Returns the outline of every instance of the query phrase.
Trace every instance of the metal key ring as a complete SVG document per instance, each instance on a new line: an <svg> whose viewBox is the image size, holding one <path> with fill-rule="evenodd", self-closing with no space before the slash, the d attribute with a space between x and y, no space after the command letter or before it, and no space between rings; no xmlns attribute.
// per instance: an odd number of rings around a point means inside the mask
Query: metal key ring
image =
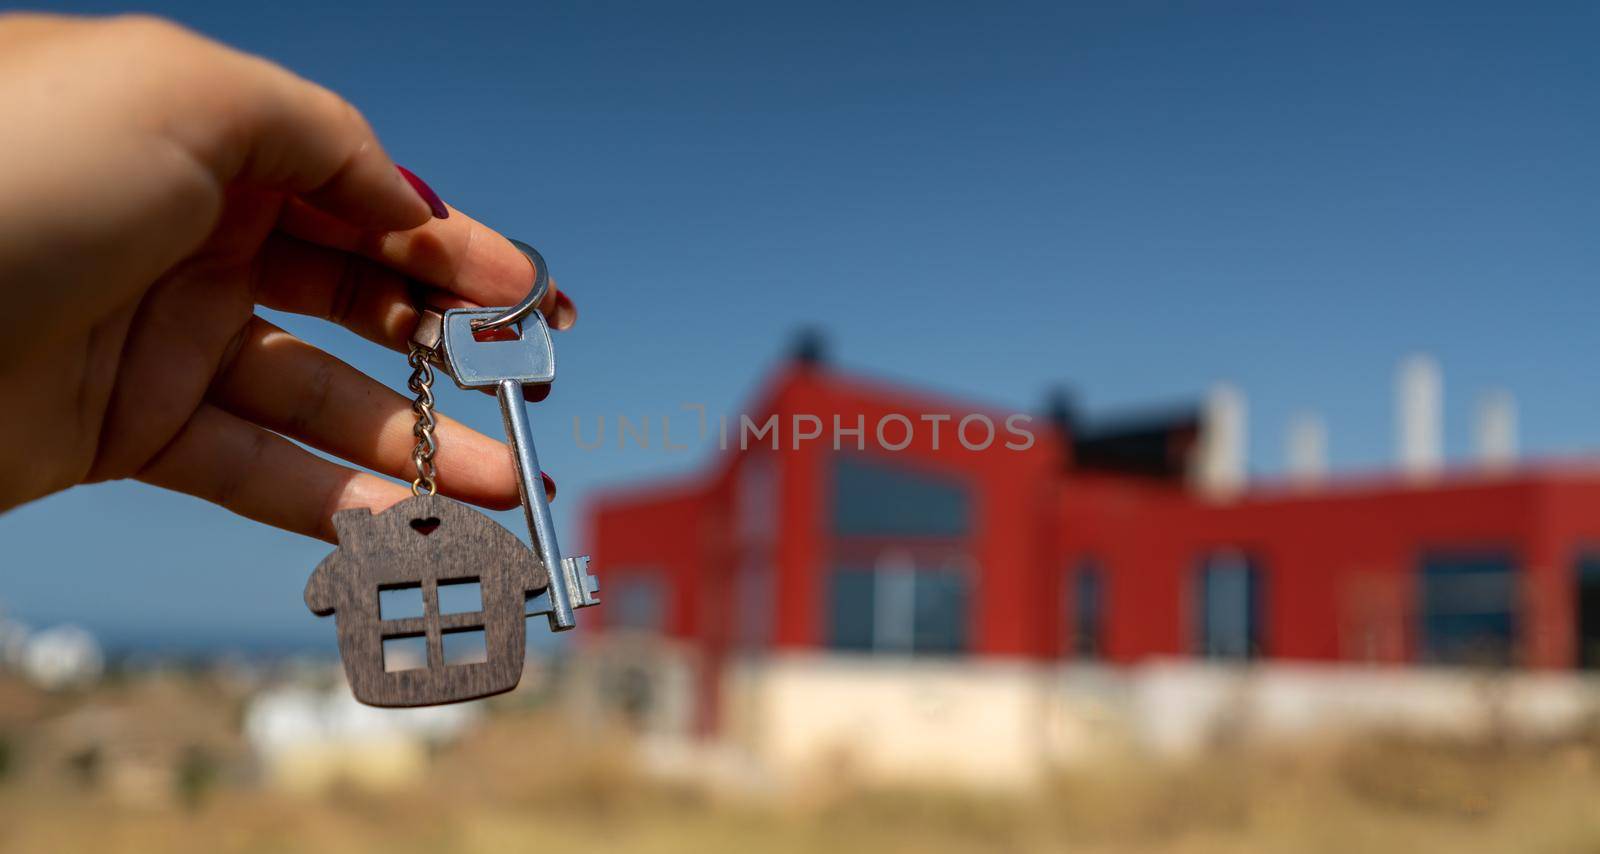
<svg viewBox="0 0 1600 854"><path fill-rule="evenodd" d="M538 308L548 290L549 280L547 265L538 251L531 246L521 241L508 238L513 245L528 259L535 272L535 278L530 292L517 304L507 309L503 314L488 320L472 323L472 329L480 331L488 331L504 327L520 321Z"/></svg>

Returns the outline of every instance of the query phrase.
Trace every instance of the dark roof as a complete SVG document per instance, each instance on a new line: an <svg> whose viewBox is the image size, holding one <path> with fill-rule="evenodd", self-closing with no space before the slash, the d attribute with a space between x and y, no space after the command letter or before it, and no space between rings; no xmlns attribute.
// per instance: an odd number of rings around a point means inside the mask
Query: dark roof
<svg viewBox="0 0 1600 854"><path fill-rule="evenodd" d="M1167 479L1182 479L1188 471L1190 458L1198 439L1201 421L1199 408L1190 406L1085 424L1073 424L1068 433L1072 441L1074 469L1100 471Z"/></svg>

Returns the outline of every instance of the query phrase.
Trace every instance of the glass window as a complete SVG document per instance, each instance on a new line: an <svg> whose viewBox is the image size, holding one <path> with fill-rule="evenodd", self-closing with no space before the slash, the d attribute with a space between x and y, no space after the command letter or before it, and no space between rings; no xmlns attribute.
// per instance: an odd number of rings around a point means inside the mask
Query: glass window
<svg viewBox="0 0 1600 854"><path fill-rule="evenodd" d="M665 626L665 599L664 586L661 579L652 574L637 572L609 574L605 582L608 588L606 607L606 620L609 626L621 629L632 629L656 632L662 631Z"/></svg>
<svg viewBox="0 0 1600 854"><path fill-rule="evenodd" d="M965 651L967 644L967 586L965 574L957 569L922 570L915 574L914 596L913 651L919 654L955 654Z"/></svg>
<svg viewBox="0 0 1600 854"><path fill-rule="evenodd" d="M876 574L870 569L842 567L832 571L830 587L830 646L836 649L855 651L871 651L874 647L875 602Z"/></svg>
<svg viewBox="0 0 1600 854"><path fill-rule="evenodd" d="M1600 669L1600 554L1586 554L1579 558L1576 568L1576 584L1574 598L1575 615L1576 661L1578 667L1585 669Z"/></svg>
<svg viewBox="0 0 1600 854"><path fill-rule="evenodd" d="M890 552L873 567L840 566L830 574L828 645L839 650L936 655L961 653L967 648L969 574L961 564L924 567L914 564L906 553Z"/></svg>
<svg viewBox="0 0 1600 854"><path fill-rule="evenodd" d="M963 537L970 531L971 502L968 489L961 479L879 462L857 456L837 456L833 469L833 530L838 537L873 536Z"/></svg>
<svg viewBox="0 0 1600 854"><path fill-rule="evenodd" d="M746 559L736 570L734 580L734 593L735 611L733 615L734 638L737 648L744 652L760 651L770 646L776 617L773 565L757 556Z"/></svg>
<svg viewBox="0 0 1600 854"><path fill-rule="evenodd" d="M733 581L734 611L732 615L734 647L744 653L763 651L770 646L777 614L775 594L775 569L777 528L779 523L778 489L779 471L775 455L754 451L741 458L734 486L734 521L736 538L737 566Z"/></svg>
<svg viewBox="0 0 1600 854"><path fill-rule="evenodd" d="M874 569L873 647L878 650L903 652L912 650L914 644L917 570L915 559L904 550L892 549L881 554Z"/></svg>
<svg viewBox="0 0 1600 854"><path fill-rule="evenodd" d="M1476 665L1502 665L1511 663L1515 636L1516 571L1513 560L1506 554L1434 554L1425 556L1422 563L1419 594L1421 624L1419 653L1422 660L1437 663Z"/></svg>
<svg viewBox="0 0 1600 854"><path fill-rule="evenodd" d="M1063 621L1064 637L1063 650L1068 655L1086 659L1101 658L1103 641L1104 581L1100 565L1092 559L1085 559L1069 570L1063 586Z"/></svg>
<svg viewBox="0 0 1600 854"><path fill-rule="evenodd" d="M1198 646L1201 655L1210 658L1243 660L1259 656L1262 652L1260 572L1253 560L1240 552L1224 551L1205 556L1201 564L1199 589Z"/></svg>
<svg viewBox="0 0 1600 854"><path fill-rule="evenodd" d="M780 518L778 498L779 470L775 456L753 450L742 458L735 481L734 498L735 529L739 542L745 547L769 545L775 542Z"/></svg>

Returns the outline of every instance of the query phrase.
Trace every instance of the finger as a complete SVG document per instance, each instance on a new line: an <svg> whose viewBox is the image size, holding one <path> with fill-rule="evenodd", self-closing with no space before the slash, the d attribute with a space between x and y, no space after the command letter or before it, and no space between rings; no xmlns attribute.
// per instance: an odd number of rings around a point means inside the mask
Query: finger
<svg viewBox="0 0 1600 854"><path fill-rule="evenodd" d="M190 105L209 121L175 122L166 130L209 169L221 185L243 182L281 189L338 218L364 228L383 230L414 228L432 217L429 200L398 170L359 111L345 99L270 62L222 46L166 22L143 20L133 25L150 27L152 44L173 46L174 52L197 51L217 59L205 67L211 85L187 87L184 93L202 103Z"/></svg>
<svg viewBox="0 0 1600 854"><path fill-rule="evenodd" d="M211 387L210 400L230 413L358 465L407 481L417 477L412 456L417 439L413 431L417 420L411 401L347 364L258 317L245 328L235 356ZM514 463L507 445L447 417L436 416L438 490L463 501L505 510L520 503Z"/></svg>
<svg viewBox="0 0 1600 854"><path fill-rule="evenodd" d="M343 326L369 340L404 353L419 318L413 284L397 271L359 256L322 247L279 234L270 237L259 252L256 303L269 308L321 318Z"/></svg>
<svg viewBox="0 0 1600 854"><path fill-rule="evenodd" d="M307 205L291 202L285 208L278 225L284 232L309 243L366 257L409 278L446 291L478 306L504 306L516 304L528 293L535 278L530 262L510 241L494 230L455 210L448 219L434 219L405 232L377 233L359 228ZM574 324L578 313L570 297L561 292L553 277L540 308L553 328L565 330Z"/></svg>
<svg viewBox="0 0 1600 854"><path fill-rule="evenodd" d="M344 467L304 450L287 439L211 405L203 403L176 438L136 476L141 481L199 497L245 517L290 531L336 543L331 515L341 510L364 507L378 512L411 495L409 487Z"/></svg>
<svg viewBox="0 0 1600 854"><path fill-rule="evenodd" d="M422 287L393 269L366 258L277 234L267 240L258 257L256 302L269 308L321 318L341 325L374 342L404 353L418 320L417 304L443 309L482 307L477 303L450 292ZM552 312L569 326L577 311L564 293L553 303Z"/></svg>
<svg viewBox="0 0 1600 854"><path fill-rule="evenodd" d="M256 301L266 307L325 319L339 324L368 339L399 352L406 352L418 320L417 303L441 308L472 307L476 305L454 295L432 290L418 296L414 284L393 270L365 258L278 235L269 239L260 252ZM524 387L525 398L533 403L544 400L550 392L550 385Z"/></svg>

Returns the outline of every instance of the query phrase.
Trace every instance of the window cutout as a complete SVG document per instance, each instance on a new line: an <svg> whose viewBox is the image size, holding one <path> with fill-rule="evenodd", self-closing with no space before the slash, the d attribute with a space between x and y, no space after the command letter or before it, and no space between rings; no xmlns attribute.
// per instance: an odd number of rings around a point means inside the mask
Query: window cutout
<svg viewBox="0 0 1600 854"><path fill-rule="evenodd" d="M442 637L445 665L461 665L487 662L486 636L483 627L445 632Z"/></svg>
<svg viewBox="0 0 1600 854"><path fill-rule="evenodd" d="M427 668L427 643L424 634L402 637L383 637L382 648L384 671L388 673Z"/></svg>
<svg viewBox="0 0 1600 854"><path fill-rule="evenodd" d="M418 618L424 615L423 598L420 583L389 588L379 588L379 612L381 620L392 620Z"/></svg>
<svg viewBox="0 0 1600 854"><path fill-rule="evenodd" d="M441 614L468 613L483 611L480 586L477 578L442 580L438 583L439 608Z"/></svg>
<svg viewBox="0 0 1600 854"><path fill-rule="evenodd" d="M534 594L525 596L525 614L540 614L547 613L553 610L550 597L549 589L547 588Z"/></svg>
<svg viewBox="0 0 1600 854"><path fill-rule="evenodd" d="M435 517L428 517L411 520L410 526L421 535L426 536L432 533L440 526L441 522L439 518Z"/></svg>
<svg viewBox="0 0 1600 854"><path fill-rule="evenodd" d="M474 340L478 342L516 341L520 339L520 324L514 323L507 326L498 327L494 329L480 331L475 325L472 333Z"/></svg>

